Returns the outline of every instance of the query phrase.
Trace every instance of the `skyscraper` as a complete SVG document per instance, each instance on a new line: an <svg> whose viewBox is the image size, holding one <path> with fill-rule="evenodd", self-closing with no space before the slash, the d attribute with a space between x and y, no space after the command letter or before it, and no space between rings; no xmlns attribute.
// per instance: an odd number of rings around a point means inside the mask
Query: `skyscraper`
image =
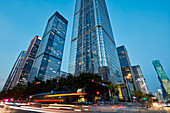
<svg viewBox="0 0 170 113"><path fill-rule="evenodd" d="M31 42L27 50L26 54L23 59L22 63L20 65L16 74L17 77L14 79L13 86L16 86L17 84L26 85L27 83L28 78L32 67L34 61L39 47L40 41L41 43L42 38L38 36L35 36L31 41Z"/></svg>
<svg viewBox="0 0 170 113"><path fill-rule="evenodd" d="M158 91L154 93L157 98L161 101L165 100L163 98L163 97L161 89L158 89Z"/></svg>
<svg viewBox="0 0 170 113"><path fill-rule="evenodd" d="M48 21L44 34L41 41L40 46L37 53L36 58L33 64L33 66L30 73L29 81L31 82L35 79L33 78L36 77L41 80L45 81L45 80L57 77L59 75L62 61L63 51L65 40L67 27L68 21L61 15L57 12L55 12L50 18Z"/></svg>
<svg viewBox="0 0 170 113"><path fill-rule="evenodd" d="M122 73L125 80L126 78L125 83L126 81L129 83L127 83L129 86L129 88L131 92L135 90L138 90L137 85L135 81L134 74L132 69L130 60L128 54L128 53L124 45L123 46L117 47L117 50L118 54L121 67L122 71Z"/></svg>
<svg viewBox="0 0 170 113"><path fill-rule="evenodd" d="M137 85L138 89L145 94L149 94L149 91L144 77L141 69L139 65L135 65L137 66L132 66L133 71L134 75Z"/></svg>
<svg viewBox="0 0 170 113"><path fill-rule="evenodd" d="M123 83L123 79L120 66L115 43L113 34L107 9L106 5L105 0L77 0L76 3L74 17L73 27L73 31L71 41L71 46L69 62L69 73L74 74L72 75L77 75L82 72L86 72L97 73L102 76L103 80L107 81L111 81L116 84L117 83Z"/></svg>
<svg viewBox="0 0 170 113"><path fill-rule="evenodd" d="M170 83L169 79L166 74L159 60L155 60L152 62L155 69L158 75L158 78L161 84L161 86L164 98L168 98L168 95L170 99Z"/></svg>
<svg viewBox="0 0 170 113"><path fill-rule="evenodd" d="M12 88L12 85L10 84L12 84L14 79L15 79L18 68L21 63L23 59L23 57L24 57L26 52L24 51L22 51L19 55L16 61L15 62L15 63L9 75L5 84L3 88L3 90L7 90Z"/></svg>
<svg viewBox="0 0 170 113"><path fill-rule="evenodd" d="M125 99L125 100L129 100L132 101L132 91L136 91L136 90L138 91L137 85L135 80L133 71L131 65L130 59L129 58L128 53L125 47L126 46L119 46L121 47L117 47L117 50L120 63L123 76L126 86L127 89L125 90L123 94ZM128 93L128 97L127 95Z"/></svg>

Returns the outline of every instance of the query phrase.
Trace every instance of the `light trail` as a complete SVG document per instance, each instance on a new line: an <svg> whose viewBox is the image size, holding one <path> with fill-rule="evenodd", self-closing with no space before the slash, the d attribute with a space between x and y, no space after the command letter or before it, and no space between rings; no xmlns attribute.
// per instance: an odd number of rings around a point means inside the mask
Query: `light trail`
<svg viewBox="0 0 170 113"><path fill-rule="evenodd" d="M59 110L54 110L41 108L29 107L24 106L18 107L12 106L8 106L8 108L20 110L30 111L44 113L61 113L61 111L62 111L64 110L57 111ZM63 111L66 112L72 112L70 111Z"/></svg>
<svg viewBox="0 0 170 113"><path fill-rule="evenodd" d="M69 93L67 94L60 94L48 95L44 96L47 97L53 97L64 96L68 96L81 95L86 95L86 93Z"/></svg>
<svg viewBox="0 0 170 113"><path fill-rule="evenodd" d="M64 99L50 99L52 100L48 99L43 99L45 100L34 100L34 102L64 102Z"/></svg>

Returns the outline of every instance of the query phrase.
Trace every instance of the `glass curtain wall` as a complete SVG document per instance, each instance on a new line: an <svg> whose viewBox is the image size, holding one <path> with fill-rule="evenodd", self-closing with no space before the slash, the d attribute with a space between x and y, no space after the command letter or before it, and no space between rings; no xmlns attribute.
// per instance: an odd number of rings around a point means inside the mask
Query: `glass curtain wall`
<svg viewBox="0 0 170 113"><path fill-rule="evenodd" d="M71 42L70 56L69 63L69 73L74 74L72 75L77 75L82 72L86 72L97 73L101 72L100 69L105 70L101 68L106 68L107 66L107 73L102 76L104 80L109 81L111 81L115 83L121 83L123 82L121 70L116 49L116 47L113 35L109 18L106 6L105 0L77 0L75 9L73 26L73 30Z"/></svg>
<svg viewBox="0 0 170 113"><path fill-rule="evenodd" d="M36 77L39 79L44 81L48 79L54 78L58 76L59 76L62 60L64 46L66 34L67 27L68 21L61 15L57 12L56 11L48 21L41 44L40 45L36 59L33 65L33 67L30 73L31 77L30 75L29 81L31 82L35 79L33 78Z"/></svg>
<svg viewBox="0 0 170 113"><path fill-rule="evenodd" d="M12 69L6 82L2 90L7 90L12 88L14 86L12 85L14 82L15 77L16 79L16 74L18 70L18 68L20 65L26 53L26 51L22 51L19 55Z"/></svg>

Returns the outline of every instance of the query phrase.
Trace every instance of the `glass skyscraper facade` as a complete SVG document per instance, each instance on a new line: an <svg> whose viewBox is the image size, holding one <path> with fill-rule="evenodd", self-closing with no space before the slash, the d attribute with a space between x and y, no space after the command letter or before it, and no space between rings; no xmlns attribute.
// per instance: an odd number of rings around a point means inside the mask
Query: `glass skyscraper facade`
<svg viewBox="0 0 170 113"><path fill-rule="evenodd" d="M117 47L117 50L118 54L121 67L122 71L122 72L124 79L127 79L129 86L129 87L131 91L138 90L137 85L135 81L134 74L132 69L130 60L128 55L127 48L126 50L125 46L119 46L121 47Z"/></svg>
<svg viewBox="0 0 170 113"><path fill-rule="evenodd" d="M133 71L134 75L137 85L138 89L145 94L149 94L149 91L144 77L141 69L139 65L135 65L137 66L132 66Z"/></svg>
<svg viewBox="0 0 170 113"><path fill-rule="evenodd" d="M13 87L12 84L13 83L15 78L16 78L16 74L18 70L18 68L22 61L26 53L25 51L22 51L19 55L16 61L15 62L15 63L9 75L5 84L3 88L3 90L7 90L12 88Z"/></svg>
<svg viewBox="0 0 170 113"><path fill-rule="evenodd" d="M42 39L41 37L37 36L35 36L31 41L31 42L27 50L26 54L23 59L22 63L20 65L16 74L17 78L15 78L15 80L13 81L15 81L13 85L15 86L19 84L24 85L28 84L27 83L27 82L31 69L36 56L40 43Z"/></svg>
<svg viewBox="0 0 170 113"><path fill-rule="evenodd" d="M48 21L42 40L39 47L37 55L30 73L29 81L31 82L35 79L33 78L36 77L39 79L44 81L48 79L54 78L58 76L59 76L62 60L64 46L66 34L67 27L68 21L61 15L57 12L55 12L50 18Z"/></svg>
<svg viewBox="0 0 170 113"><path fill-rule="evenodd" d="M123 83L123 79L120 66L118 57L116 47L112 30L108 13L106 5L105 0L77 0L76 3L74 16L73 27L73 31L71 41L71 45L69 63L69 72L70 74L77 75L82 72L87 72L96 73L100 74L105 81L111 81L116 84L117 83Z"/></svg>
<svg viewBox="0 0 170 113"><path fill-rule="evenodd" d="M117 50L120 63L123 76L124 80L126 84L127 90L125 91L128 91L129 99L133 100L132 99L132 91L138 91L138 89L135 79L134 74L132 69L130 60L128 54L127 50L126 50L125 46L119 46L121 47L117 47ZM126 93L124 93L125 98L126 97Z"/></svg>
<svg viewBox="0 0 170 113"><path fill-rule="evenodd" d="M161 84L161 86L164 98L167 98L169 96L170 99L170 83L169 79L166 74L164 70L162 65L161 64L159 60L155 60L152 62L155 69L158 75L158 78Z"/></svg>

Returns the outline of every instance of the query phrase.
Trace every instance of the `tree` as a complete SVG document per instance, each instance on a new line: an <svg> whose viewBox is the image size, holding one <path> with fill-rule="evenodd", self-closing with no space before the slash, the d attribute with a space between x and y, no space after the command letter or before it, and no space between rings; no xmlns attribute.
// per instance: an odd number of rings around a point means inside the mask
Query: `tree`
<svg viewBox="0 0 170 113"><path fill-rule="evenodd" d="M109 98L110 97L105 95L109 95L108 91L109 93L108 87L113 95L118 95L118 92L115 85L110 82L106 82L102 81L102 77L97 74L87 73L82 73L77 76L69 75L67 77L63 77L50 79L46 81L42 81L35 77L35 80L31 83L29 83L25 86L19 85L5 92L4 91L0 92L0 97L1 99L6 98L14 98L14 100L24 100L30 96L35 94L48 92L55 91L76 91L80 88L88 94L86 95L87 101L93 101L94 97L98 94L95 93L98 91L100 92L100 96ZM107 86L100 84L99 84L100 82L103 83L107 84ZM92 82L93 79L96 82Z"/></svg>
<svg viewBox="0 0 170 113"><path fill-rule="evenodd" d="M144 96L143 92L139 91L132 91L133 94L132 95L136 97L137 101L139 102L140 99L144 97Z"/></svg>
<svg viewBox="0 0 170 113"><path fill-rule="evenodd" d="M117 86L111 82L103 82L107 85L107 87L108 85L112 95L114 96L118 96L119 93L117 89Z"/></svg>
<svg viewBox="0 0 170 113"><path fill-rule="evenodd" d="M104 97L106 100L106 96L108 100L109 98L109 92L108 87L104 85L104 86L101 84L99 83L106 83L102 80L101 76L97 75L99 74L85 73L81 73L80 75L79 73L78 80L78 84L79 88L85 89L83 90L88 94L86 95L87 101L95 101L93 100L96 95L97 95L96 92L99 92L100 94L100 96ZM112 90L113 93L113 87L111 88ZM94 82L91 81L93 80Z"/></svg>
<svg viewBox="0 0 170 113"><path fill-rule="evenodd" d="M144 95L147 100L147 101L152 102L152 98L150 97L154 97L154 96L150 94L146 94Z"/></svg>
<svg viewBox="0 0 170 113"><path fill-rule="evenodd" d="M6 91L1 91L0 94L0 100L4 99L4 96L5 98L7 94Z"/></svg>

